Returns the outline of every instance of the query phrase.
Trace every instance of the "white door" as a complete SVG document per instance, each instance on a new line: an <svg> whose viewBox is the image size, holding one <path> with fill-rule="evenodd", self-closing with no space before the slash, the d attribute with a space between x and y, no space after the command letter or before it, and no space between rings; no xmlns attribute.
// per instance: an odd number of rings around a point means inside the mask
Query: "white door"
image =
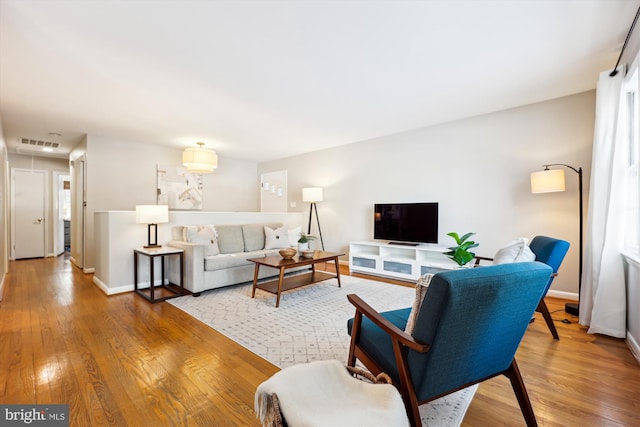
<svg viewBox="0 0 640 427"><path fill-rule="evenodd" d="M12 169L12 201L13 231L12 248L15 259L45 257L45 238L46 222L45 218L46 206L46 184L47 178L46 171L17 169Z"/></svg>
<svg viewBox="0 0 640 427"><path fill-rule="evenodd" d="M266 173L261 175L261 212L287 212L287 171L279 171L277 172Z"/></svg>

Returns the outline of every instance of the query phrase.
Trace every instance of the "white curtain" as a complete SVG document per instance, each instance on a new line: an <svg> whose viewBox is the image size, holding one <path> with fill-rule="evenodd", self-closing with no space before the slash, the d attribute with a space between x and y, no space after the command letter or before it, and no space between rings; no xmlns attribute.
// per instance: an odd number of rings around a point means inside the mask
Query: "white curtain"
<svg viewBox="0 0 640 427"><path fill-rule="evenodd" d="M626 332L626 295L622 255L624 215L624 163L625 135L623 83L625 74L621 68L615 77L609 77L610 71L601 72L597 86L596 110L589 203L589 215L586 234L587 238L585 250L579 314L579 322L584 325L589 325L588 333L600 333L624 339Z"/></svg>

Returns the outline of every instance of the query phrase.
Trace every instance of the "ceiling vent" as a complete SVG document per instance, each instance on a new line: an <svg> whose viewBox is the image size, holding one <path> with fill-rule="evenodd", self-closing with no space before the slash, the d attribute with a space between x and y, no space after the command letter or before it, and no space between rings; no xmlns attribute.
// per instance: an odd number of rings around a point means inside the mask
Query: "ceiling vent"
<svg viewBox="0 0 640 427"><path fill-rule="evenodd" d="M60 147L61 143L47 141L30 139L24 138L20 138L21 143L24 145L28 145L32 147L49 148L55 149Z"/></svg>

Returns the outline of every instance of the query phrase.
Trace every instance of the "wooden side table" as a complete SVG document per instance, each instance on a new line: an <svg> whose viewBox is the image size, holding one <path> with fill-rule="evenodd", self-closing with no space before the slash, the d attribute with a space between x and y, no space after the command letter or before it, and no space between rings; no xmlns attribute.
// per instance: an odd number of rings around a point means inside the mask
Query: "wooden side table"
<svg viewBox="0 0 640 427"><path fill-rule="evenodd" d="M134 249L134 288L137 293L152 303L155 303L179 296L184 295L184 251L181 249L162 246L157 248L140 248ZM180 284L169 283L165 285L165 257L178 255L180 268ZM149 257L150 279L150 283L149 288L140 289L138 286L138 262L141 255ZM155 259L159 257L161 261L161 285L155 286ZM166 291L169 291L168 296ZM157 294L162 296L156 296Z"/></svg>

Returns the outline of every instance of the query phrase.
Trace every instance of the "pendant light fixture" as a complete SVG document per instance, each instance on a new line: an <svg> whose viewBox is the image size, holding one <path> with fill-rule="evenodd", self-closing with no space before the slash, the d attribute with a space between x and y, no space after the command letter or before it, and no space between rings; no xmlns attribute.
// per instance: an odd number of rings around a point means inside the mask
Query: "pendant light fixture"
<svg viewBox="0 0 640 427"><path fill-rule="evenodd" d="M218 160L216 152L212 150L204 148L204 142L197 142L198 147L194 148L190 147L185 149L182 156L182 162L189 172L203 174L214 172L218 165Z"/></svg>

